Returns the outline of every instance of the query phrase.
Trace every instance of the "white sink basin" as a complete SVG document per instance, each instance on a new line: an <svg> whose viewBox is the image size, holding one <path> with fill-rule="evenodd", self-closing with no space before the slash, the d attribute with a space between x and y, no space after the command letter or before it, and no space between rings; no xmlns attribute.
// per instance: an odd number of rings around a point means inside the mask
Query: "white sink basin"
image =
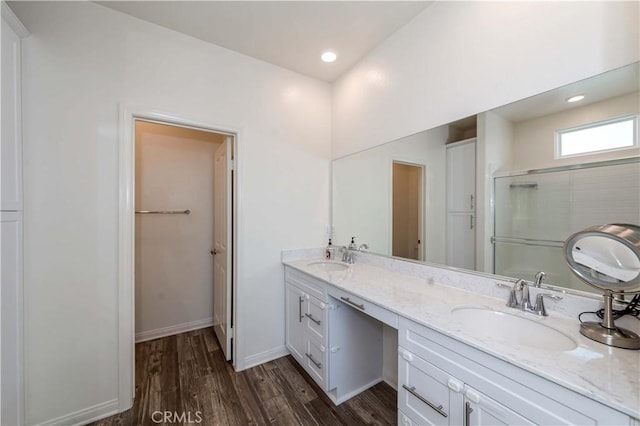
<svg viewBox="0 0 640 426"><path fill-rule="evenodd" d="M307 264L311 267L328 272L335 272L346 271L349 267L347 264L335 262L327 261L318 261Z"/></svg>
<svg viewBox="0 0 640 426"><path fill-rule="evenodd" d="M573 339L565 334L551 327L532 319L497 311L482 307L458 307L451 310L453 318L460 322L464 331L479 337L483 336L515 345L519 345L534 348L556 351L569 351L574 349L578 346Z"/></svg>

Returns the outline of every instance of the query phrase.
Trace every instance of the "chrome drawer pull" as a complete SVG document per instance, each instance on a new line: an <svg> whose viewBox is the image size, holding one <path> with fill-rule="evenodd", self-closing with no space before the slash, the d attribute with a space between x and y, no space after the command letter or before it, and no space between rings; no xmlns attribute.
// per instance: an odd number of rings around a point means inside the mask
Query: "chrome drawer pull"
<svg viewBox="0 0 640 426"><path fill-rule="evenodd" d="M304 296L299 296L299 322L303 322L302 321L304 317L302 314L302 307L304 300Z"/></svg>
<svg viewBox="0 0 640 426"><path fill-rule="evenodd" d="M307 353L305 353L306 357L318 368L320 369L322 368L322 364L321 363L314 360L312 355Z"/></svg>
<svg viewBox="0 0 640 426"><path fill-rule="evenodd" d="M319 320L314 319L312 315L305 313L305 316L309 318L312 321L318 325L321 325L321 321Z"/></svg>
<svg viewBox="0 0 640 426"><path fill-rule="evenodd" d="M432 403L420 395L416 392L415 391L415 386L409 387L404 384L401 386L408 391L410 393L421 401L426 404L437 412L441 415L446 418L447 414L442 410L443 406L442 405L436 406Z"/></svg>
<svg viewBox="0 0 640 426"><path fill-rule="evenodd" d="M471 404L468 402L466 402L465 407L465 417L464 426L469 426L471 425L470 420L470 416L473 411L473 408L471 408Z"/></svg>
<svg viewBox="0 0 640 426"><path fill-rule="evenodd" d="M362 304L357 304L354 302L349 299L351 298L345 297L341 297L342 300L347 303L363 311L365 310L365 306Z"/></svg>

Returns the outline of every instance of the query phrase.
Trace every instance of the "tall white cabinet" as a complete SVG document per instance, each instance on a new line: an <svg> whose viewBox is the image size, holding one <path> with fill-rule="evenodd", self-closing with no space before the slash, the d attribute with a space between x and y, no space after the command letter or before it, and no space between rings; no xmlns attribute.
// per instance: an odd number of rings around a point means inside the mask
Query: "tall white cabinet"
<svg viewBox="0 0 640 426"><path fill-rule="evenodd" d="M0 179L1 190L0 197L0 255L1 259L0 278L0 326L1 330L0 351L0 425L19 425L24 423L23 414L23 297L22 274L23 257L22 242L23 201L22 194L22 147L21 124L21 38L27 37L28 33L6 4L2 1L1 48L1 120Z"/></svg>
<svg viewBox="0 0 640 426"><path fill-rule="evenodd" d="M471 270L475 270L476 206L476 138L470 139L446 145L447 171L447 234L446 259L447 265Z"/></svg>

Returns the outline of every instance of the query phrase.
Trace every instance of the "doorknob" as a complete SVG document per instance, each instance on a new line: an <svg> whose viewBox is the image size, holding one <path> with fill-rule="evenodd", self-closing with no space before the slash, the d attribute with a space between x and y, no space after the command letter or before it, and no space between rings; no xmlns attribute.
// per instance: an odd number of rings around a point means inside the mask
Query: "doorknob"
<svg viewBox="0 0 640 426"><path fill-rule="evenodd" d="M215 250L211 250L210 253L212 255L216 255L217 253L217 249L213 249Z"/></svg>

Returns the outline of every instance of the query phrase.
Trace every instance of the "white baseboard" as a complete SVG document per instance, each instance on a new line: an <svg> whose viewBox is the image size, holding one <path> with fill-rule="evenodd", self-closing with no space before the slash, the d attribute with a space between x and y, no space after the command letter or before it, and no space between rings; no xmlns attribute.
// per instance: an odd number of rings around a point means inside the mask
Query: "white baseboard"
<svg viewBox="0 0 640 426"><path fill-rule="evenodd" d="M245 358L245 365L244 369L248 369L255 366L271 361L275 359L280 358L289 354L288 350L285 345L266 351L253 355L249 356Z"/></svg>
<svg viewBox="0 0 640 426"><path fill-rule="evenodd" d="M157 329L136 333L135 338L136 343L142 342L172 335L182 333L199 329L213 326L213 318L209 317L204 319Z"/></svg>
<svg viewBox="0 0 640 426"><path fill-rule="evenodd" d="M398 377L397 370L391 370L383 369L383 381L388 384L395 390L397 391L397 385Z"/></svg>
<svg viewBox="0 0 640 426"><path fill-rule="evenodd" d="M335 389L327 394L329 397L336 406L341 404L373 386L383 381L384 380L380 377L366 384L361 387L339 397L335 396Z"/></svg>
<svg viewBox="0 0 640 426"><path fill-rule="evenodd" d="M398 380L394 381L388 377L383 377L383 381L396 391L398 391L397 381Z"/></svg>
<svg viewBox="0 0 640 426"><path fill-rule="evenodd" d="M40 423L36 426L78 426L83 425L114 415L118 413L118 399L114 399L93 406L88 408L84 409Z"/></svg>

